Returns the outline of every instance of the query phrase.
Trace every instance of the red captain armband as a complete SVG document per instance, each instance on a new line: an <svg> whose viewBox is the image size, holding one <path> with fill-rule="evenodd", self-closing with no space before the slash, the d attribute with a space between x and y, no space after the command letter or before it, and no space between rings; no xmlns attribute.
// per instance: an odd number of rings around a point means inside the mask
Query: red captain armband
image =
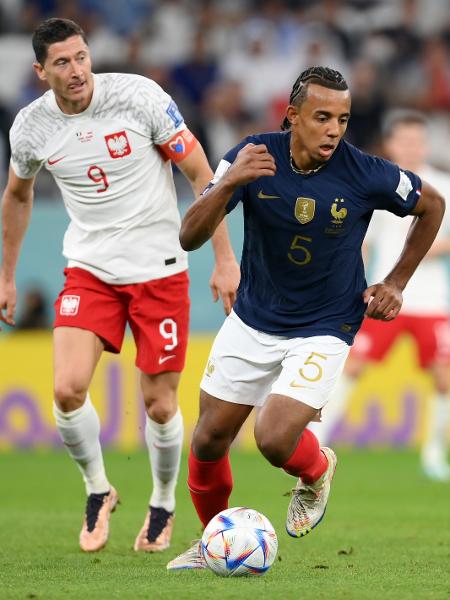
<svg viewBox="0 0 450 600"><path fill-rule="evenodd" d="M164 160L171 160L175 163L178 163L187 157L197 145L198 141L188 128L182 131L177 133L165 143L157 147Z"/></svg>

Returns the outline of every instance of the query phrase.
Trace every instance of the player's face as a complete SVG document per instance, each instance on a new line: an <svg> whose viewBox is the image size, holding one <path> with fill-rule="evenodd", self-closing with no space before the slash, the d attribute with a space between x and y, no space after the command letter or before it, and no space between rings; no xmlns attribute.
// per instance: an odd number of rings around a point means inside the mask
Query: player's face
<svg viewBox="0 0 450 600"><path fill-rule="evenodd" d="M390 136L385 142L385 148L388 158L403 168L413 171L419 170L426 161L428 150L428 146L425 126L420 123L398 123L394 128Z"/></svg>
<svg viewBox="0 0 450 600"><path fill-rule="evenodd" d="M93 89L93 79L91 69L91 61L88 47L81 36L75 35L63 41L49 45L47 57L43 66L38 63L34 63L35 70L41 80L45 80L54 92L59 106L64 113L73 114L81 112L87 108L92 97Z"/></svg>
<svg viewBox="0 0 450 600"><path fill-rule="evenodd" d="M287 115L290 122L292 135L291 148L294 158L300 168L311 168L318 164L328 161L345 133L350 115L350 108L351 102L349 90L342 91L330 89L316 84L310 84L307 89L307 94L305 99L299 107L292 106L288 107Z"/></svg>

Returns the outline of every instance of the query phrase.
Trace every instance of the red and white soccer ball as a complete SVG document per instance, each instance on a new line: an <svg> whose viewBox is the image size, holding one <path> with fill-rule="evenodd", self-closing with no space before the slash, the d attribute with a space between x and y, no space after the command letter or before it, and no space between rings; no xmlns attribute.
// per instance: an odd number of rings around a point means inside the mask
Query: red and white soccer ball
<svg viewBox="0 0 450 600"><path fill-rule="evenodd" d="M209 568L219 576L262 575L270 568L276 557L278 546L277 536L271 523L266 517L257 511L246 507L238 507L225 510L216 515L208 524L204 531L201 542L203 555Z"/></svg>

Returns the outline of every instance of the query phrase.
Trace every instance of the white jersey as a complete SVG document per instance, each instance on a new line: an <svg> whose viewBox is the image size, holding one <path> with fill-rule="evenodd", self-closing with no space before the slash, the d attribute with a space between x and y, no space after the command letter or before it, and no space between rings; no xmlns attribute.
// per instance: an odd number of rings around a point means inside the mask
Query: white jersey
<svg viewBox="0 0 450 600"><path fill-rule="evenodd" d="M86 269L105 282L113 284L129 284L168 276L187 269L187 254L182 250L178 238L180 223L171 163L162 158L157 148L186 127L175 103L156 83L142 76L126 74L94 74L94 91L90 106L81 114L67 115L61 111L51 90L19 112L11 129L10 136L12 153L11 164L17 176L26 179L33 177L43 165L53 176L62 193L63 200L71 220L64 238L63 254L68 260L68 265Z"/></svg>
<svg viewBox="0 0 450 600"><path fill-rule="evenodd" d="M444 256L429 258L425 257L408 283L403 293L403 304L401 314L410 313L428 315L447 315L449 311L450 296L447 269ZM370 273L370 283L376 283L382 280L393 267L402 250L413 217L400 218L386 211L375 211L367 233L366 241L374 252L374 260ZM437 189L446 200L450 204L450 176L446 173L427 166L419 174L421 178ZM450 211L447 207L441 227L435 240L450 238Z"/></svg>

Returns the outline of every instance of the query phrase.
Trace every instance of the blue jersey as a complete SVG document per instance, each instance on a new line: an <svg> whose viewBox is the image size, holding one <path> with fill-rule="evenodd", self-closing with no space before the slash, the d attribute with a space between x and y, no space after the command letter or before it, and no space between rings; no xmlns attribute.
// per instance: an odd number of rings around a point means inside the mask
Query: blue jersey
<svg viewBox="0 0 450 600"><path fill-rule="evenodd" d="M234 310L245 323L257 330L290 338L332 334L350 344L361 324L366 307L362 295L367 286L361 252L362 243L374 209L385 209L399 216L409 215L419 198L421 185L419 177L386 160L366 154L342 140L329 161L319 169L307 175L300 173L290 161L290 131L251 136L227 153L217 169L213 184L235 159L239 150L248 143L265 144L276 161L276 176L261 178L237 189L227 205L227 213L242 201L244 218L244 240L241 264L241 279ZM393 265L398 257L392 256Z"/></svg>

